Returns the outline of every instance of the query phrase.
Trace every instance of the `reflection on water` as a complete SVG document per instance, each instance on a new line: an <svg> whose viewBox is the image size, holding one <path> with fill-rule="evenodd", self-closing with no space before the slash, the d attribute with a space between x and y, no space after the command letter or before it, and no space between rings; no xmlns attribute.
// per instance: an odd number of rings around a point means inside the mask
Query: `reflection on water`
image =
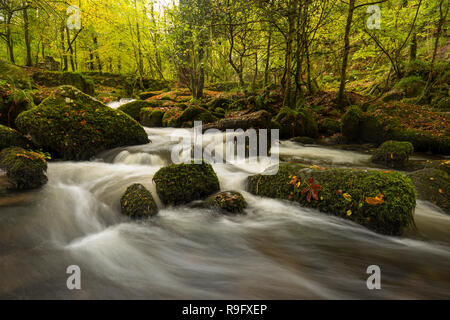
<svg viewBox="0 0 450 320"><path fill-rule="evenodd" d="M374 233L355 224L283 201L255 197L245 192L245 180L249 175L263 171L268 164L264 162L242 165L214 165L223 190L240 190L249 202L248 215L236 217L221 216L211 211L187 206L162 209L158 216L146 221L134 222L120 215L119 200L128 185L141 182L156 196L152 177L161 167L170 163L170 152L172 145L166 140L172 129L146 129L153 144L112 150L103 154L97 161L49 163L49 183L21 205L0 207L0 249L1 259L0 298L115 299L143 298L156 299L179 298L204 299L307 299L450 298L450 218L428 203L419 201L416 212L417 230L402 238L388 237ZM280 149L280 154L292 155L332 165L367 165L367 156L353 152L332 150L319 147L305 147L285 142ZM382 268L382 291L369 291L366 286L366 267L376 264ZM69 291L66 287L66 267L77 264L82 269L82 291Z"/></svg>

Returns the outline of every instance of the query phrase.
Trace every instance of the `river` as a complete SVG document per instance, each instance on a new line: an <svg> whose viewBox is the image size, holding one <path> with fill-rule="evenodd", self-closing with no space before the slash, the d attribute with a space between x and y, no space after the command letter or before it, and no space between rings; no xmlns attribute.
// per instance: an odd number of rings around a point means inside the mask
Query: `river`
<svg viewBox="0 0 450 320"><path fill-rule="evenodd" d="M418 201L415 216L417 229L404 237L390 237L374 233L356 224L284 201L255 197L245 191L245 180L250 175L261 172L269 165L263 161L247 165L215 164L214 168L219 178L222 190L241 191L250 204L244 216L224 216L193 205L161 209L157 217L142 221L132 221L120 214L120 198L128 185L140 182L156 195L152 177L161 167L170 163L171 144L169 137L173 129L146 129L152 144L116 149L102 154L90 162L51 162L48 169L49 183L39 190L17 195L22 201L0 207L0 298L7 299L413 299L450 298L450 218L428 202ZM320 165L350 167L370 167L369 155L317 146L306 146L286 141L280 145L280 156ZM366 268L371 265L380 265L382 290L368 290ZM68 290L66 268L75 264L81 268L81 290Z"/></svg>

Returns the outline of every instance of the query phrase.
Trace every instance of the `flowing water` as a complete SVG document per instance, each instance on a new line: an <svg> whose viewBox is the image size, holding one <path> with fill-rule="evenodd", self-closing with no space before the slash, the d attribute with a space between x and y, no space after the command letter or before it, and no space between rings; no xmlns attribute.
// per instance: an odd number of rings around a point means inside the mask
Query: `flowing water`
<svg viewBox="0 0 450 320"><path fill-rule="evenodd" d="M418 229L405 237L390 237L377 234L350 222L284 201L255 197L245 191L245 180L250 175L264 171L271 163L213 165L223 189L243 192L249 204L246 215L234 217L221 215L194 205L161 209L158 216L148 220L135 222L121 215L119 200L129 184L141 183L156 195L152 177L161 167L170 163L170 152L176 142L170 142L171 129L147 129L152 144L110 150L91 162L51 162L48 169L49 183L42 189L19 195L21 201L0 207L0 298L16 299L284 299L393 299L450 298L450 218L427 202L418 201L415 218ZM279 151L281 156L329 166L369 167L369 157L361 153L283 142ZM382 290L368 291L366 268L371 265L380 265ZM81 290L68 291L66 268L74 264L81 268Z"/></svg>

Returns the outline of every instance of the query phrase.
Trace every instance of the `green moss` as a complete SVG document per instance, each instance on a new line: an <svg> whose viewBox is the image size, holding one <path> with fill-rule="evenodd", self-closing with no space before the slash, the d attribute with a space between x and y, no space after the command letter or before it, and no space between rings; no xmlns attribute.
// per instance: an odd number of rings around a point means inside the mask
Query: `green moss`
<svg viewBox="0 0 450 320"><path fill-rule="evenodd" d="M45 158L42 154L30 151L26 151L25 149L17 147L7 148L0 152L0 168L6 171L7 177L15 186L18 190L26 190L40 187L45 184L48 180L46 175L47 165Z"/></svg>
<svg viewBox="0 0 450 320"><path fill-rule="evenodd" d="M56 90L51 96L43 101L39 106L20 114L16 121L18 129L24 134L29 134L37 147L47 149L53 154L66 160L87 160L100 152L122 146L142 144L148 143L148 137L144 129L133 119L122 112L108 107L73 87L63 86Z"/></svg>
<svg viewBox="0 0 450 320"><path fill-rule="evenodd" d="M409 156L413 154L414 150L413 145L409 142L387 141L382 144L375 152L371 160L372 162L384 165L389 167L396 168L400 169L405 167L409 159Z"/></svg>
<svg viewBox="0 0 450 320"><path fill-rule="evenodd" d="M16 147L29 148L31 147L31 141L30 141L17 131L11 128L1 125L0 126L0 151L6 148L12 147Z"/></svg>
<svg viewBox="0 0 450 320"><path fill-rule="evenodd" d="M433 203L441 208L448 214L450 214L450 201L449 197L450 191L450 178L448 173L442 170L430 168L421 170L408 174L415 186L418 193L419 198Z"/></svg>
<svg viewBox="0 0 450 320"><path fill-rule="evenodd" d="M200 164L188 164L172 165L161 169L155 174L154 179L159 197L164 204L175 205L185 204L197 200L203 199L219 191L220 188L218 179L211 165L204 163Z"/></svg>
<svg viewBox="0 0 450 320"><path fill-rule="evenodd" d="M329 136L331 136L335 134L340 132L341 128L341 126L340 121L330 118L325 118L319 125L319 132L320 132Z"/></svg>
<svg viewBox="0 0 450 320"><path fill-rule="evenodd" d="M0 82L0 124L2 124L14 128L15 126L15 120L19 114L34 107L34 98L33 91L29 90L25 90L19 89L5 82Z"/></svg>
<svg viewBox="0 0 450 320"><path fill-rule="evenodd" d="M128 187L125 193L122 197L120 202L121 204L121 210L122 214L126 215L131 218L139 218L155 216L158 212L157 206L152 195L143 185L139 184L135 184L129 187Z"/></svg>
<svg viewBox="0 0 450 320"><path fill-rule="evenodd" d="M163 117L162 122L163 127L173 127L175 128L180 126L180 122L179 119L182 114L183 114L183 110L180 108L171 108L170 110L166 111Z"/></svg>
<svg viewBox="0 0 450 320"><path fill-rule="evenodd" d="M71 72L41 71L36 71L32 76L34 82L40 85L48 87L55 87L64 85L68 85L73 86L77 88L85 93L92 96L95 92L95 86L93 80L84 76L81 73Z"/></svg>
<svg viewBox="0 0 450 320"><path fill-rule="evenodd" d="M140 121L140 113L141 109L153 106L155 105L155 103L146 101L138 100L122 105L117 109L127 114L137 121Z"/></svg>
<svg viewBox="0 0 450 320"><path fill-rule="evenodd" d="M405 97L409 98L413 97L417 97L422 92L425 85L425 81L424 81L418 76L407 76L409 77L402 78L395 86L395 88L400 89L403 93Z"/></svg>
<svg viewBox="0 0 450 320"><path fill-rule="evenodd" d="M240 193L232 191L228 191L226 192L222 192L212 196L205 200L205 204L210 208L218 210L225 213L238 214L243 213L244 209L248 206L244 198Z"/></svg>
<svg viewBox="0 0 450 320"><path fill-rule="evenodd" d="M414 188L409 178L401 173L395 172L387 173L376 171L368 171L344 169L337 169L319 170L306 168L298 165L282 164L276 175L260 175L249 177L248 182L248 191L259 196L289 200L297 202L303 206L314 208L326 213L356 222L376 232L391 235L401 235L403 230L413 224L413 217L416 196ZM302 195L302 191L310 187L310 182L321 187L313 186L317 191L317 201L313 198L308 201L309 191ZM369 204L371 198L375 198L381 194L384 196L380 204ZM296 185L300 181L300 186Z"/></svg>
<svg viewBox="0 0 450 320"><path fill-rule="evenodd" d="M299 110L295 110L287 107L283 107L278 114L274 119L274 121L280 129L280 137L283 139L288 139L294 137L304 136L312 138L316 138L318 135L318 125L313 114L312 114L311 110L304 108Z"/></svg>
<svg viewBox="0 0 450 320"><path fill-rule="evenodd" d="M140 121L143 126L152 128L159 128L163 126L162 122L165 111L155 108L145 108L140 111Z"/></svg>
<svg viewBox="0 0 450 320"><path fill-rule="evenodd" d="M341 131L343 135L352 141L358 140L360 131L360 124L362 116L362 110L357 106L351 106L344 115L341 120L342 125L341 126Z"/></svg>
<svg viewBox="0 0 450 320"><path fill-rule="evenodd" d="M0 79L11 85L12 87L20 89L28 89L26 90L32 89L31 81L23 69L17 66L8 63L0 59Z"/></svg>

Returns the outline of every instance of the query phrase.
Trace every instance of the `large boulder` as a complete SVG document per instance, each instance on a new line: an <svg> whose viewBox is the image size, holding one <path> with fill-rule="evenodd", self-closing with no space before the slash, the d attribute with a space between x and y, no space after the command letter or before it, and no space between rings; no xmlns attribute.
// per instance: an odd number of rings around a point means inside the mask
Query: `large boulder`
<svg viewBox="0 0 450 320"><path fill-rule="evenodd" d="M117 109L127 114L137 121L140 121L140 113L141 109L150 107L155 105L154 103L147 101L139 100L138 100L122 105Z"/></svg>
<svg viewBox="0 0 450 320"><path fill-rule="evenodd" d="M410 156L414 153L414 149L413 145L409 142L390 141L386 141L377 149L371 159L372 162L383 165L388 167L400 169L405 168Z"/></svg>
<svg viewBox="0 0 450 320"><path fill-rule="evenodd" d="M0 168L5 171L8 178L18 190L25 190L37 188L47 183L48 180L46 175L47 163L44 155L17 147L7 148L0 152Z"/></svg>
<svg viewBox="0 0 450 320"><path fill-rule="evenodd" d="M183 127L191 127L194 125L194 121L200 121L204 124L206 124L211 123L217 121L217 118L209 111L201 107L197 106L190 106L185 110L184 110L180 117L178 119L178 126Z"/></svg>
<svg viewBox="0 0 450 320"><path fill-rule="evenodd" d="M318 135L318 125L313 115L311 110L305 109L295 110L287 107L283 107L274 119L274 122L280 130L280 138L285 139L302 136L306 136L312 138L316 138Z"/></svg>
<svg viewBox="0 0 450 320"><path fill-rule="evenodd" d="M31 148L31 141L29 140L16 130L13 129L2 125L0 125L0 151L6 148L13 147Z"/></svg>
<svg viewBox="0 0 450 320"><path fill-rule="evenodd" d="M217 210L226 214L241 214L248 205L244 197L240 193L232 191L228 191L224 192L221 192L210 197L205 200L206 207Z"/></svg>
<svg viewBox="0 0 450 320"><path fill-rule="evenodd" d="M15 120L19 114L34 107L34 98L32 90L19 89L8 83L0 83L0 124L2 124L11 127L15 128Z"/></svg>
<svg viewBox="0 0 450 320"><path fill-rule="evenodd" d="M39 106L20 114L16 121L18 129L24 134L30 135L35 145L46 149L65 160L86 160L103 151L122 146L144 144L148 143L148 137L144 129L132 118L120 111L111 109L93 98L70 86L61 86L51 96L43 101Z"/></svg>
<svg viewBox="0 0 450 320"><path fill-rule="evenodd" d="M360 137L360 126L362 115L361 109L357 106L351 106L344 115L341 120L341 131L343 136L346 137L352 141L357 141Z"/></svg>
<svg viewBox="0 0 450 320"><path fill-rule="evenodd" d="M189 203L196 200L201 200L219 191L220 187L218 178L211 165L206 163L200 164L190 164L170 165L159 170L155 175L153 180L156 184L157 193L164 204L173 205L179 205Z"/></svg>
<svg viewBox="0 0 450 320"><path fill-rule="evenodd" d="M37 71L33 73L32 77L35 83L42 86L49 87L56 87L60 86L67 85L73 86L87 94L93 95L95 91L95 85L92 79L86 77L80 73L72 72L46 71Z"/></svg>
<svg viewBox="0 0 450 320"><path fill-rule="evenodd" d="M450 191L450 177L448 173L442 170L431 168L416 171L408 174L412 181L415 186L418 193L418 198L424 200L429 201L438 206L442 209L448 214L450 214L450 201L449 197Z"/></svg>
<svg viewBox="0 0 450 320"><path fill-rule="evenodd" d="M140 110L140 122L143 126L153 128L159 128L163 126L163 118L166 111L162 108L145 108Z"/></svg>
<svg viewBox="0 0 450 320"><path fill-rule="evenodd" d="M245 130L252 129L268 129L272 128L271 120L272 116L269 112L262 110L264 111L260 111L243 115L231 116L225 119L219 120L218 122L204 126L204 130L211 129L218 129L224 131L230 129L236 130L239 129Z"/></svg>
<svg viewBox="0 0 450 320"><path fill-rule="evenodd" d="M131 218L139 218L155 216L158 212L157 206L152 195L143 185L139 184L134 184L127 188L125 193L122 197L120 202L121 204L121 213Z"/></svg>
<svg viewBox="0 0 450 320"><path fill-rule="evenodd" d="M289 164L281 164L277 175L259 175L248 177L248 191L255 195L288 200L297 202L303 206L314 208L326 213L351 220L379 233L390 235L401 235L404 229L410 227L414 222L413 216L416 203L416 195L414 187L410 179L402 173L345 169L329 169L316 167L308 168L299 165Z"/></svg>

